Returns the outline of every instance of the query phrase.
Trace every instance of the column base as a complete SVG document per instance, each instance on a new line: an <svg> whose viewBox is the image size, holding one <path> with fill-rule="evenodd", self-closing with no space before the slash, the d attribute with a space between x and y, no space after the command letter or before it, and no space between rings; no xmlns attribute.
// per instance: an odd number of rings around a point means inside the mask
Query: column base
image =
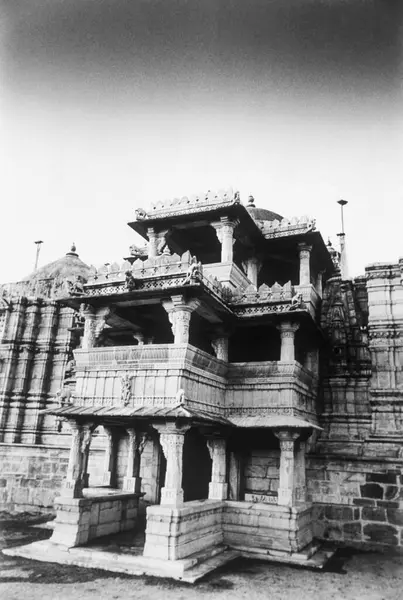
<svg viewBox="0 0 403 600"><path fill-rule="evenodd" d="M285 506L292 506L293 502L293 491L287 488L279 488L278 491L278 505Z"/></svg>
<svg viewBox="0 0 403 600"><path fill-rule="evenodd" d="M163 487L161 490L161 505L166 505L177 506L183 504L184 500L184 494L183 489L169 488Z"/></svg>
<svg viewBox="0 0 403 600"><path fill-rule="evenodd" d="M141 486L142 478L140 477L124 477L123 481L123 485L122 489L126 492L140 493L141 491Z"/></svg>
<svg viewBox="0 0 403 600"><path fill-rule="evenodd" d="M306 487L304 486L300 486L296 488L295 493L295 500L300 503L306 503Z"/></svg>
<svg viewBox="0 0 403 600"><path fill-rule="evenodd" d="M69 479L65 481L63 488L62 496L68 498L83 498L83 488L85 487L82 480L75 480Z"/></svg>
<svg viewBox="0 0 403 600"><path fill-rule="evenodd" d="M226 500L228 496L228 483L210 482L209 485L209 499L216 500Z"/></svg>
<svg viewBox="0 0 403 600"><path fill-rule="evenodd" d="M111 486L112 474L112 472L110 471L105 471L103 475L102 484L106 486Z"/></svg>

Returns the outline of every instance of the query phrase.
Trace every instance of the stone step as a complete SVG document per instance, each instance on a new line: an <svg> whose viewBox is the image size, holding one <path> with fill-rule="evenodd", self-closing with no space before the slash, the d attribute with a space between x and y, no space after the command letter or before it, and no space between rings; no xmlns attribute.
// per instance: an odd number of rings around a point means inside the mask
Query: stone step
<svg viewBox="0 0 403 600"><path fill-rule="evenodd" d="M194 583L201 578L220 567L237 558L241 555L239 551L228 549L219 553L189 569L185 570L182 576L178 577L179 580L189 583Z"/></svg>
<svg viewBox="0 0 403 600"><path fill-rule="evenodd" d="M180 561L184 566L185 571L207 560L228 550L228 545L219 545L202 550L195 553Z"/></svg>
<svg viewBox="0 0 403 600"><path fill-rule="evenodd" d="M253 558L273 562L278 562L286 564L297 565L321 570L335 553L336 549L316 541L310 544L299 552L288 552L276 550L269 550L261 548L241 546L230 546L239 552L242 557L249 558Z"/></svg>

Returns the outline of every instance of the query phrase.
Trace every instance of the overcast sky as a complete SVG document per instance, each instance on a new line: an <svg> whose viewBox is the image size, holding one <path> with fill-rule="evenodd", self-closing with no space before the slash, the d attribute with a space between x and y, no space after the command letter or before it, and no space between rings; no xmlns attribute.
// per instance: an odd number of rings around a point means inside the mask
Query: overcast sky
<svg viewBox="0 0 403 600"><path fill-rule="evenodd" d="M0 107L1 198L0 281L18 280L33 270L36 239L44 240L39 264L60 258L74 241L83 261L98 264L122 259L136 238L126 223L134 218L134 208L160 200L231 186L239 190L244 201L253 193L257 205L289 216L313 215L326 241L329 235L335 244L340 227L338 198L349 200L345 215L351 273L360 274L369 262L394 261L403 255L402 112L402 24L399 2L360 0L203 0L197 1L149 0L0 0L1 66Z"/></svg>

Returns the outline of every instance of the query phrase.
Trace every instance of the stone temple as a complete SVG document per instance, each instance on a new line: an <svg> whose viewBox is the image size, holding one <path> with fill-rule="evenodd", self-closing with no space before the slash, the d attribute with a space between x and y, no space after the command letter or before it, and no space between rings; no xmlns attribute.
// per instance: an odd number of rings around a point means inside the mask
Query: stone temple
<svg viewBox="0 0 403 600"><path fill-rule="evenodd" d="M311 218L287 218L256 206L252 196L243 205L238 193L229 190L160 203L137 212L129 226L146 240L144 247L132 246L126 260L96 269L81 262L74 246L66 256L40 269L23 281L0 287L0 508L16 510L56 510L52 539L12 551L21 555L125 571L170 576L190 581L238 555L310 565L326 561L325 541L395 547L403 545L403 261L369 265L362 277L347 278L344 239L341 254L323 241ZM113 556L102 549L102 539L114 534L142 541Z"/></svg>

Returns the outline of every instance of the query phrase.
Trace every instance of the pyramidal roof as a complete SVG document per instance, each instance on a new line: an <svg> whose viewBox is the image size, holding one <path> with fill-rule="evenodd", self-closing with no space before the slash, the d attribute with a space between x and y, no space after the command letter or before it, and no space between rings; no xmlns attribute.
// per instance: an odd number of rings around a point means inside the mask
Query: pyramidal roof
<svg viewBox="0 0 403 600"><path fill-rule="evenodd" d="M79 277L84 280L88 279L90 272L90 267L81 260L76 252L76 246L73 244L70 251L64 256L56 260L41 267L26 277L25 277L23 281L31 281L47 279L63 279Z"/></svg>

